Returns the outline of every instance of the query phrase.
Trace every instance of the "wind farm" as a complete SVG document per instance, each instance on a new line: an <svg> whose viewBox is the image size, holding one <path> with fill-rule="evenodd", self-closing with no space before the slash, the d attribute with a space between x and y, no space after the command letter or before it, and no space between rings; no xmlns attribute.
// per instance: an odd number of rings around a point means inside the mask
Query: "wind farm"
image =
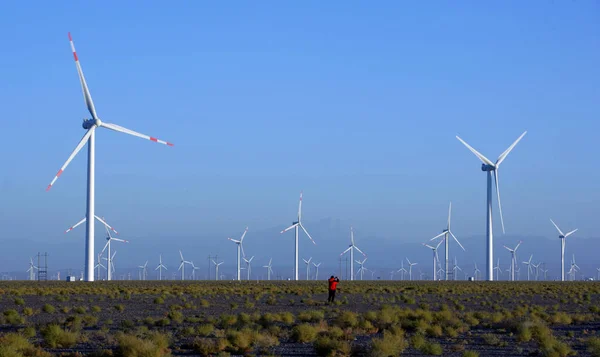
<svg viewBox="0 0 600 357"><path fill-rule="evenodd" d="M600 356L600 262L597 256L600 243L595 225L600 203L594 145L600 112L595 84L600 58L596 39L597 3L507 4L472 3L467 10L447 3L299 4L292 9L281 4L214 4L193 2L165 5L83 3L73 6L11 4L3 23L7 30L2 82L0 180L0 355L15 356L378 356ZM132 140L131 135L160 145ZM161 139L128 128L161 135Z"/></svg>

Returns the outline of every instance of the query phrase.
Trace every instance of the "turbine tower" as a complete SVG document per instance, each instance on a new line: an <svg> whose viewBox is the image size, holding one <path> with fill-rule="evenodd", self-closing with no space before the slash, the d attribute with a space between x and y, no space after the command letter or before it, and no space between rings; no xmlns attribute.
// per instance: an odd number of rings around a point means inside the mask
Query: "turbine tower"
<svg viewBox="0 0 600 357"><path fill-rule="evenodd" d="M38 270L38 267L35 266L33 262L33 260L30 256L30 261L29 268L26 272L30 273L29 274L29 279L30 281L34 281L35 279L35 270Z"/></svg>
<svg viewBox="0 0 600 357"><path fill-rule="evenodd" d="M368 270L364 267L364 264L368 258L364 258L363 261L360 261L356 260L356 263L359 264L360 268L357 272L358 275L360 272L360 279L362 282L363 278L364 271Z"/></svg>
<svg viewBox="0 0 600 357"><path fill-rule="evenodd" d="M354 239L353 227L351 225L350 229L351 235L351 243L347 249L339 255L341 256L350 251L350 265L351 263L350 272L350 281L354 280L354 250L356 250L362 254L364 258L367 255L359 249L355 244Z"/></svg>
<svg viewBox="0 0 600 357"><path fill-rule="evenodd" d="M521 245L522 241L520 241L514 249L512 249L506 246L504 246L511 254L511 267L510 271L511 277L511 281L515 281L515 270L517 262L516 259L516 252L520 245Z"/></svg>
<svg viewBox="0 0 600 357"><path fill-rule="evenodd" d="M437 252L437 250L443 241L443 240L439 242L438 243L435 247L427 244L423 243L424 246L432 250L433 252L433 281L436 281L437 265L437 263L439 260Z"/></svg>
<svg viewBox="0 0 600 357"><path fill-rule="evenodd" d="M314 262L312 263L316 269L315 276L315 280L318 280L318 276L319 268L321 264L321 262L320 262L317 264L315 264Z"/></svg>
<svg viewBox="0 0 600 357"><path fill-rule="evenodd" d="M241 279L241 257L246 255L245 254L243 250L243 240L248 230L247 226L241 237L239 240L235 240L231 238L227 238L231 241L234 242L237 246L237 280L240 281Z"/></svg>
<svg viewBox="0 0 600 357"><path fill-rule="evenodd" d="M162 255L159 255L159 264L155 269L155 270L159 270L159 281L163 280L162 279L162 269L168 270L166 266L164 265L163 264L162 259Z"/></svg>
<svg viewBox="0 0 600 357"><path fill-rule="evenodd" d="M532 267L532 260L533 254L531 254L529 259L528 261L524 261L523 264L527 265L527 281L531 280L530 279L530 273L532 270L531 265Z"/></svg>
<svg viewBox="0 0 600 357"><path fill-rule="evenodd" d="M494 270L496 271L496 279L498 282L499 278L499 277L502 271L500 267L499 260L498 258L497 260L497 264L495 268L494 266Z"/></svg>
<svg viewBox="0 0 600 357"><path fill-rule="evenodd" d="M251 261L253 260L254 256L250 257L252 258L246 259L244 256L243 260L246 262L247 268L246 266L247 272L247 280L250 280L251 272Z"/></svg>
<svg viewBox="0 0 600 357"><path fill-rule="evenodd" d="M413 266L419 264L417 263L411 263L409 259L407 258L405 259L408 261L409 265L409 280L412 281L412 268Z"/></svg>
<svg viewBox="0 0 600 357"><path fill-rule="evenodd" d="M268 280L270 280L272 272L273 274L272 267L272 258L270 258L269 263L268 265L263 266L263 268L267 268L267 272Z"/></svg>
<svg viewBox="0 0 600 357"><path fill-rule="evenodd" d="M502 229L503 233L505 232L500 198L498 170L500 165L521 139L527 134L526 130L519 138L502 153L494 163L481 154L469 145L458 136L455 137L461 142L474 154L482 161L482 165L481 170L487 173L487 198L486 207L487 211L486 216L487 225L486 230L487 245L486 268L486 277L488 281L493 281L493 240L492 217L492 172L493 172Z"/></svg>
<svg viewBox="0 0 600 357"><path fill-rule="evenodd" d="M429 241L432 241L443 236L443 240L445 243L445 280L449 280L449 235L453 236L452 237L465 252L465 249L452 232L450 228L451 224L451 218L452 204L450 201L448 215L447 228L442 231L442 233L436 236Z"/></svg>
<svg viewBox="0 0 600 357"><path fill-rule="evenodd" d="M141 280L145 281L147 277L147 267L148 261L146 261L144 265L141 265L137 267L140 269L139 274L139 280Z"/></svg>
<svg viewBox="0 0 600 357"><path fill-rule="evenodd" d="M135 136L170 146L174 146L171 143L133 131L115 124L112 124L101 121L96 112L94 104L83 73L70 33L69 34L69 39L81 85L85 102L88 110L91 115L91 119L84 120L82 126L87 131L71 154L46 189L48 191L67 167L72 160L87 142L88 147L87 189L86 236L85 261L85 281L94 281L94 261L95 257L94 250L94 224L93 220L95 216L95 132L97 128L104 128L123 133Z"/></svg>
<svg viewBox="0 0 600 357"><path fill-rule="evenodd" d="M565 234L561 231L559 227L550 219L550 220L555 227L559 233L559 237L561 241L561 281L565 281L564 261L564 257L566 242L566 238L576 232L579 229L575 229Z"/></svg>
<svg viewBox="0 0 600 357"><path fill-rule="evenodd" d="M298 246L299 228L301 228L312 242L312 243L316 245L315 241L312 238L303 225L301 220L301 216L302 200L303 194L301 191L300 195L298 213L298 220L294 222L293 221L291 226L281 231L281 233L287 232L293 228L295 229L295 243L294 266L294 280L298 281L298 266L299 262L298 255Z"/></svg>
<svg viewBox="0 0 600 357"><path fill-rule="evenodd" d="M101 260L102 254L98 254L98 260L95 266L95 268L97 271L96 279L101 280L100 269L101 267L105 269L107 269L101 262Z"/></svg>
<svg viewBox="0 0 600 357"><path fill-rule="evenodd" d="M181 280L185 280L185 274L184 272L185 268L185 264L190 264L191 262L185 260L182 254L181 250L179 250L181 260L180 263L178 270L181 270Z"/></svg>
<svg viewBox="0 0 600 357"><path fill-rule="evenodd" d="M308 260L308 261L304 259L303 260L306 265L306 280L309 280L310 264L312 260L312 258L311 256Z"/></svg>
<svg viewBox="0 0 600 357"><path fill-rule="evenodd" d="M221 262L217 263L215 260L211 260L215 266L215 280L219 280L219 266L225 262Z"/></svg>

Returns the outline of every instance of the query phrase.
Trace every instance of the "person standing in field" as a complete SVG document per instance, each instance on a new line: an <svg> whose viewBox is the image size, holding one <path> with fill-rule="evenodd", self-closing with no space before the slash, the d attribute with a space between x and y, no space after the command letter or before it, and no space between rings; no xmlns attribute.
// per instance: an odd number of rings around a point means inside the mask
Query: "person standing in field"
<svg viewBox="0 0 600 357"><path fill-rule="evenodd" d="M337 286L338 282L339 284L339 280L336 276L335 278L333 275L329 278L328 283L328 292L329 290L328 300L329 304L334 302Z"/></svg>

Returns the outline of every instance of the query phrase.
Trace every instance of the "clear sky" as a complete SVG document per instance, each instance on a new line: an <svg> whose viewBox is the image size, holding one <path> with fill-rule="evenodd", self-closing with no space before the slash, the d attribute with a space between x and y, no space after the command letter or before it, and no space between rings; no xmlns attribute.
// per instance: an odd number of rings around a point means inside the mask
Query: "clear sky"
<svg viewBox="0 0 600 357"><path fill-rule="evenodd" d="M223 237L240 234L246 224L257 229L280 228L294 219L299 191L305 191L307 221L331 217L346 220L376 236L413 242L421 241L443 228L449 200L455 204L455 227L465 236L485 233L485 176L477 159L454 138L456 134L494 161L525 129L529 132L500 168L502 198L507 234L555 237L549 216L566 228L579 227L579 237L599 237L596 229L600 203L600 169L597 165L600 106L600 1L389 1L367 2L319 1L174 2L10 2L0 4L0 153L0 239L64 240L63 230L85 215L86 151L75 159L49 193L43 191L83 134L81 119L88 117L66 33L71 31L100 119L176 143L171 148L106 130L97 131L97 211L130 236L151 239L204 235Z"/></svg>

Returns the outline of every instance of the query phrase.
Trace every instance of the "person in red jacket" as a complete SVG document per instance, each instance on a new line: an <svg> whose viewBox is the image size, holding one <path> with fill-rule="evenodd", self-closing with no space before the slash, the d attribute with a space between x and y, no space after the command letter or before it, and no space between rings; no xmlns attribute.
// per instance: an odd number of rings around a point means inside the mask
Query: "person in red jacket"
<svg viewBox="0 0 600 357"><path fill-rule="evenodd" d="M328 281L328 289L329 293L328 300L329 304L334 302L337 286L338 282L339 284L339 280L337 277L331 276Z"/></svg>

